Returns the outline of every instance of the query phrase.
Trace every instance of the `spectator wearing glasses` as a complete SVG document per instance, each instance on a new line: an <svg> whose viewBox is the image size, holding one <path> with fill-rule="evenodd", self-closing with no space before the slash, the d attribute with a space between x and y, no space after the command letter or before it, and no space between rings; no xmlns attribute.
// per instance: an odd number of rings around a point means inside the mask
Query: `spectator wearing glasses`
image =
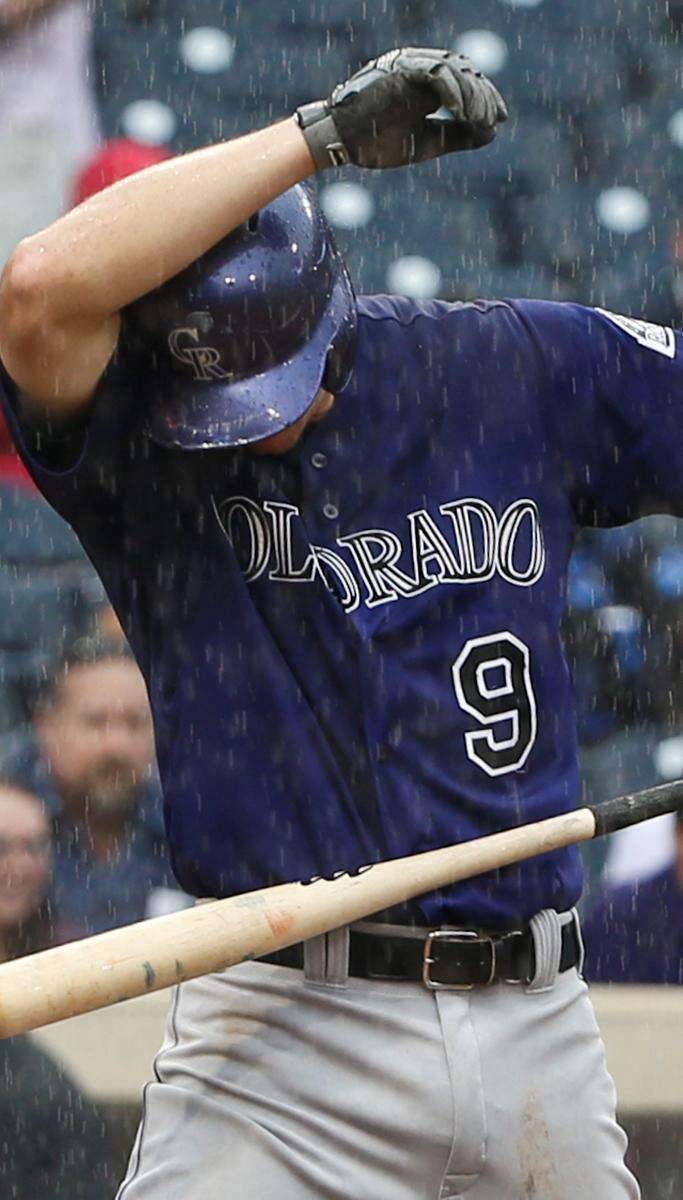
<svg viewBox="0 0 683 1200"><path fill-rule="evenodd" d="M37 796L14 785L0 781L0 962L46 948L51 942L48 896L52 866L52 836L49 816L42 802Z"/></svg>
<svg viewBox="0 0 683 1200"><path fill-rule="evenodd" d="M111 1152L105 1127L93 1106L54 1061L40 1050L29 1038L19 1037L0 1042L0 1195L8 1200L32 1200L41 1195L58 1200L100 1200L107 1189ZM50 906L48 900L52 862L51 820L39 796L0 779L0 962L47 948L51 940Z"/></svg>

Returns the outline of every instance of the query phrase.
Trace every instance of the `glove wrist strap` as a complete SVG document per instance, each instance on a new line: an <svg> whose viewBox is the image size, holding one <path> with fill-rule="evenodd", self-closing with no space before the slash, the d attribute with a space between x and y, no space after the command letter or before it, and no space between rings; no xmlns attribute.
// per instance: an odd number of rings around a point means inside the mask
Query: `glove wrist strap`
<svg viewBox="0 0 683 1200"><path fill-rule="evenodd" d="M297 108L295 115L309 148L317 171L345 165L350 162L350 157L346 148L341 140L335 123L325 101L316 101Z"/></svg>

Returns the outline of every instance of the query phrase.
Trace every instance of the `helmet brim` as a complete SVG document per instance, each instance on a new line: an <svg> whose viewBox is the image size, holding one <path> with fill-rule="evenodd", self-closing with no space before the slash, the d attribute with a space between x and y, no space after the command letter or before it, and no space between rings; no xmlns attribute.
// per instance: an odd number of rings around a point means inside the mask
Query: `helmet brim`
<svg viewBox="0 0 683 1200"><path fill-rule="evenodd" d="M171 371L156 379L146 391L145 400L149 402L147 429L153 440L162 445L187 450L200 450L248 445L278 433L297 421L312 404L322 383L328 350L355 299L346 272L342 271L334 286L326 309L313 333L301 348L286 361L256 375L231 381L218 380L202 381L189 390L187 380Z"/></svg>

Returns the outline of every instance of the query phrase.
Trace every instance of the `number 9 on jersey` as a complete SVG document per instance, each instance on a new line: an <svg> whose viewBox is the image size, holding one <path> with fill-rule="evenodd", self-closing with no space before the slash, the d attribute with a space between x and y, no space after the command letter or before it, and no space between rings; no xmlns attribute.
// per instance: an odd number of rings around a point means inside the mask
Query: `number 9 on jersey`
<svg viewBox="0 0 683 1200"><path fill-rule="evenodd" d="M492 777L517 770L523 766L535 741L537 726L536 704L531 682L528 647L510 632L503 632L468 640L451 668L455 691L460 707L485 727L464 733L466 750L470 760Z"/></svg>

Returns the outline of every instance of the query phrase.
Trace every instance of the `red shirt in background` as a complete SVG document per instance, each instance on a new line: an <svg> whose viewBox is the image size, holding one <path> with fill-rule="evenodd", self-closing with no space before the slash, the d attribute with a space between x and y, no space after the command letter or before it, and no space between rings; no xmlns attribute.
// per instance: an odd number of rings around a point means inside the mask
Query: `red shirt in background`
<svg viewBox="0 0 683 1200"><path fill-rule="evenodd" d="M26 469L23 465L17 453L3 414L0 411L0 484L8 483L13 484L19 484L31 490L37 490Z"/></svg>
<svg viewBox="0 0 683 1200"><path fill-rule="evenodd" d="M170 157L170 152L163 147L143 145L126 139L114 139L104 144L85 165L74 181L72 192L72 205L76 206L92 195L125 177L151 165L158 163ZM15 483L36 491L32 480L19 458L3 415L0 409L0 483Z"/></svg>

